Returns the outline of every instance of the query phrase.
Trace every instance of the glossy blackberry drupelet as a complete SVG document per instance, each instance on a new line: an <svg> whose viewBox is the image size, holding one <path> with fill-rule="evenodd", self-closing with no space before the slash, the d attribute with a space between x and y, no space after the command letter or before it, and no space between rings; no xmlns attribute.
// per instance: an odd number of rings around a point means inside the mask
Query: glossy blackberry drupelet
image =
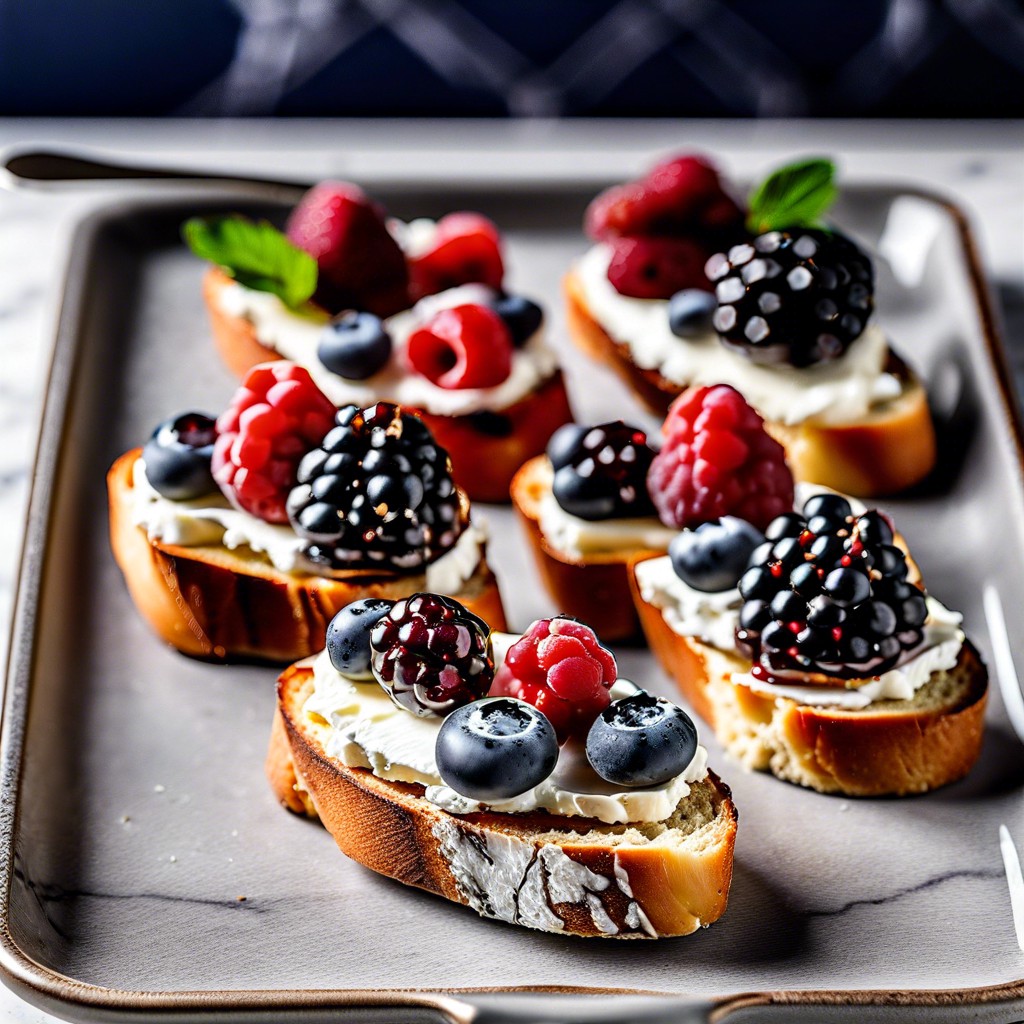
<svg viewBox="0 0 1024 1024"><path fill-rule="evenodd" d="M587 428L568 425L554 435L547 451L554 467L553 494L559 506L570 514L586 520L603 520L612 518L654 515L654 506L647 489L646 476L654 455L643 431L620 420Z"/></svg>
<svg viewBox="0 0 1024 1024"><path fill-rule="evenodd" d="M904 552L893 544L893 530L887 518L873 509L855 517L847 500L832 493L813 496L805 503L802 515L787 513L769 524L765 542L752 555L738 586L743 599L736 636L738 646L768 675L813 674L844 678L864 678L894 667L904 652L921 644L927 611L924 590L907 581L908 568Z"/></svg>
<svg viewBox="0 0 1024 1024"><path fill-rule="evenodd" d="M864 329L873 308L874 273L870 259L851 240L839 233L813 229L768 232L710 258L705 271L714 284L718 306L712 322L725 346L758 363L786 363L800 368L840 357Z"/></svg>
<svg viewBox="0 0 1024 1024"><path fill-rule="evenodd" d="M510 698L498 697L476 701L457 709L447 716L438 733L435 750L438 771L443 782L458 793L471 799L483 801L506 800L531 790L550 776L557 762L559 747L554 728L543 714L528 703Z"/></svg>
<svg viewBox="0 0 1024 1024"><path fill-rule="evenodd" d="M494 675L489 626L455 600L432 594L417 594L397 602L375 625L370 633L371 665L374 676L396 705L420 717L441 716L488 694Z"/></svg>
<svg viewBox="0 0 1024 1024"><path fill-rule="evenodd" d="M298 466L298 482L287 498L288 517L297 533L309 541L305 554L315 564L343 568L374 566L411 571L420 568L452 547L467 521L452 479L449 455L436 444L422 420L392 404L382 402L362 410L353 405L341 409L320 447L308 453Z"/></svg>

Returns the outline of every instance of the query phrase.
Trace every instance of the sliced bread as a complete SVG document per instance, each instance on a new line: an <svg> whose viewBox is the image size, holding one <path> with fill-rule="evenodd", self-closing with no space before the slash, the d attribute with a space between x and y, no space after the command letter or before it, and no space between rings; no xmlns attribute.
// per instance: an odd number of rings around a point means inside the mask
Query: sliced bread
<svg viewBox="0 0 1024 1024"><path fill-rule="evenodd" d="M348 767L324 753L327 727L311 720L302 710L313 686L313 670L309 663L289 667L279 679L277 711L265 769L280 803L293 811L320 818L345 854L378 873L468 906L484 916L545 931L591 937L652 938L688 934L717 920L725 910L731 880L737 816L728 788L712 773L692 787L667 820L650 824L610 825L588 819L537 812L522 814L478 813L455 817L426 799L421 785L381 780L366 769Z"/></svg>

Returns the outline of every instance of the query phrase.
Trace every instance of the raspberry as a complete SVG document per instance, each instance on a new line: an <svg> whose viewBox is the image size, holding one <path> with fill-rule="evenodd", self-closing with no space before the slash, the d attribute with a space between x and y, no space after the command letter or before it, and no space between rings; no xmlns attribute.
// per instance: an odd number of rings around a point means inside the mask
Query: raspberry
<svg viewBox="0 0 1024 1024"><path fill-rule="evenodd" d="M509 649L504 663L497 672L491 691L492 695L509 696L526 701L545 714L554 727L560 744L572 737L584 738L595 719L610 702L610 689L618 676L614 656L600 644L592 629L572 619L557 617L535 622L521 639Z"/></svg>
<svg viewBox="0 0 1024 1024"><path fill-rule="evenodd" d="M772 521L765 532L765 542L751 554L747 569L738 582L743 600L736 637L738 647L756 663L755 671L770 677L812 674L843 678L862 678L877 675L896 665L905 653L921 644L928 606L922 589L907 581L908 569L905 553L893 543L893 526L886 516L872 509L856 517L846 499L832 492L809 497L800 515L791 512Z"/></svg>
<svg viewBox="0 0 1024 1024"><path fill-rule="evenodd" d="M233 397L228 408L217 420L217 438L213 451L211 467L215 481L233 505L266 521L276 523L287 523L286 500L296 481L299 462L307 452L316 448L333 425L335 408L316 386L306 369L286 361L276 361L254 367Z"/></svg>
<svg viewBox="0 0 1024 1024"><path fill-rule="evenodd" d="M423 326L410 335L406 349L406 358L411 368L443 389L493 388L506 380L511 371L513 346L511 334L501 317L488 307L474 304L466 304L440 310Z"/></svg>
<svg viewBox="0 0 1024 1024"><path fill-rule="evenodd" d="M662 428L667 442L652 462L648 475L648 488L662 521L670 527L692 528L730 514L762 529L777 516L792 509L794 491L792 475L786 463L783 447L766 433L762 419L734 388L724 385L688 389L672 405Z"/></svg>
<svg viewBox="0 0 1024 1024"><path fill-rule="evenodd" d="M417 594L397 602L374 625L370 634L371 663L374 676L396 705L420 717L445 715L457 708L487 695L494 675L489 626L455 600L433 594Z"/></svg>
<svg viewBox="0 0 1024 1024"><path fill-rule="evenodd" d="M608 280L620 294L635 298L652 299L668 299L678 292L687 289L708 289L709 285L703 269L707 259L707 248L692 240L655 237L621 237L610 240L612 254L607 273Z"/></svg>
<svg viewBox="0 0 1024 1024"><path fill-rule="evenodd" d="M433 243L427 251L408 257L411 296L415 300L467 283L479 282L500 291L504 274L500 235L495 225L487 217L471 212L456 212L443 217L438 223Z"/></svg>
<svg viewBox="0 0 1024 1024"><path fill-rule="evenodd" d="M744 236L744 213L724 191L716 169L704 159L696 156L684 156L657 164L644 179L615 186L602 193L591 202L585 217L586 232L595 239L605 240L615 236L666 236L691 239L701 242L712 251L718 246L736 241Z"/></svg>
<svg viewBox="0 0 1024 1024"><path fill-rule="evenodd" d="M380 317L387 317L409 306L408 273L404 255L385 225L383 210L355 185L342 182L323 182L306 193L290 216L287 227L288 239L317 259L320 274L315 299L333 314L351 308L368 311Z"/></svg>

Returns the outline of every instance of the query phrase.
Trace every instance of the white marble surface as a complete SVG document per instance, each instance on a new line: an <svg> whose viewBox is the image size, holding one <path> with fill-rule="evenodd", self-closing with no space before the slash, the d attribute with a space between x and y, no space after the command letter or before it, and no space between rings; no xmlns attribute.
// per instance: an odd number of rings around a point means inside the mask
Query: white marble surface
<svg viewBox="0 0 1024 1024"><path fill-rule="evenodd" d="M772 123L622 124L577 122L565 125L461 124L449 129L430 124L329 126L324 122L183 123L0 121L0 147L37 141L112 148L128 157L187 166L240 167L259 172L315 177L331 173L370 181L416 173L432 177L457 177L464 171L466 150L479 148L485 157L473 162L474 172L512 179L533 176L538 148L555 149L559 158L549 165L564 177L614 178L640 168L652 153L687 147L711 150L735 173L754 173L799 151L836 153L847 179L908 181L954 194L969 209L978 227L985 259L1007 311L1011 348L1024 304L1024 125L1018 123L954 124ZM0 652L3 664L30 470L69 233L75 221L90 207L125 192L92 188L85 192L0 192ZM0 987L0 1020L35 1024L53 1019ZM324 147L330 137L347 139L344 157Z"/></svg>

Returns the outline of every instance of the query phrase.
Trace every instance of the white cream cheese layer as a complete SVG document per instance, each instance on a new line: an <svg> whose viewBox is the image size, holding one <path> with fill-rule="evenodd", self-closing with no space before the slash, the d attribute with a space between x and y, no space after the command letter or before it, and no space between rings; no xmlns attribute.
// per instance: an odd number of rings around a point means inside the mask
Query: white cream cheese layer
<svg viewBox="0 0 1024 1024"><path fill-rule="evenodd" d="M907 660L881 675L855 688L789 685L765 682L748 673L732 673L731 680L756 691L814 706L834 706L850 709L864 708L876 701L889 699L908 700L937 672L954 668L965 638L960 626L962 618L929 595L927 599L928 615L923 632L923 640ZM721 651L735 653L735 631L742 602L738 589L706 594L691 588L674 573L669 557L665 556L640 563L636 568L636 579L643 600L659 608L666 623L680 636L696 638Z"/></svg>
<svg viewBox="0 0 1024 1024"><path fill-rule="evenodd" d="M561 749L554 773L536 787L512 799L484 804L464 797L442 784L433 753L442 718L419 718L396 706L375 681L357 682L338 674L325 651L314 662L314 689L303 709L312 722L323 729L324 752L348 766L366 768L382 779L425 785L427 799L453 814L468 814L485 808L506 813L545 810L558 815L592 817L609 824L662 821L689 792L691 784L707 776L707 751L701 746L683 773L658 787L634 789L613 786L600 778L588 765L584 751L569 744ZM630 682L621 679L612 691L616 699L636 689ZM494 644L503 652L516 637Z"/></svg>
<svg viewBox="0 0 1024 1024"><path fill-rule="evenodd" d="M404 353L410 334L441 309L469 303L489 304L496 293L482 284L466 284L420 300L415 306L384 321L393 343L392 357L384 368L364 381L349 380L327 370L317 356L318 343L327 321L327 316L291 311L274 295L230 282L219 294L221 312L251 322L258 340L283 357L305 367L324 394L336 405L356 404L363 407L381 399L441 415L463 415L486 410L500 411L527 397L558 370L557 356L544 340L544 325L521 347L513 352L510 376L495 388L443 389L405 366Z"/></svg>
<svg viewBox="0 0 1024 1024"><path fill-rule="evenodd" d="M289 525L268 523L246 512L235 509L219 491L191 501L173 501L162 496L153 488L146 477L144 460L139 457L132 470L131 515L134 524L145 530L150 540L183 547L221 544L230 550L245 548L266 557L278 571L298 575L331 575L306 559L302 551L306 543ZM453 547L425 568L424 590L444 594L456 594L473 575L480 562L487 533L482 525L471 523L464 530Z"/></svg>
<svg viewBox="0 0 1024 1024"><path fill-rule="evenodd" d="M606 277L612 251L606 244L597 244L579 259L574 268L590 313L615 341L628 346L633 360L640 368L657 370L664 377L681 385L732 384L767 419L793 425L812 418L825 422L845 422L863 416L873 407L900 395L900 381L885 371L889 347L883 331L872 323L838 360L805 368L759 365L723 347L713 330L695 339L680 339L668 329L667 301L631 298L618 293Z"/></svg>
<svg viewBox="0 0 1024 1024"><path fill-rule="evenodd" d="M542 534L550 547L570 557L581 558L591 554L646 550L653 551L665 551L679 531L664 526L656 516L620 518L597 521L588 521L572 515L560 507L552 492L548 490L541 499L539 524Z"/></svg>

